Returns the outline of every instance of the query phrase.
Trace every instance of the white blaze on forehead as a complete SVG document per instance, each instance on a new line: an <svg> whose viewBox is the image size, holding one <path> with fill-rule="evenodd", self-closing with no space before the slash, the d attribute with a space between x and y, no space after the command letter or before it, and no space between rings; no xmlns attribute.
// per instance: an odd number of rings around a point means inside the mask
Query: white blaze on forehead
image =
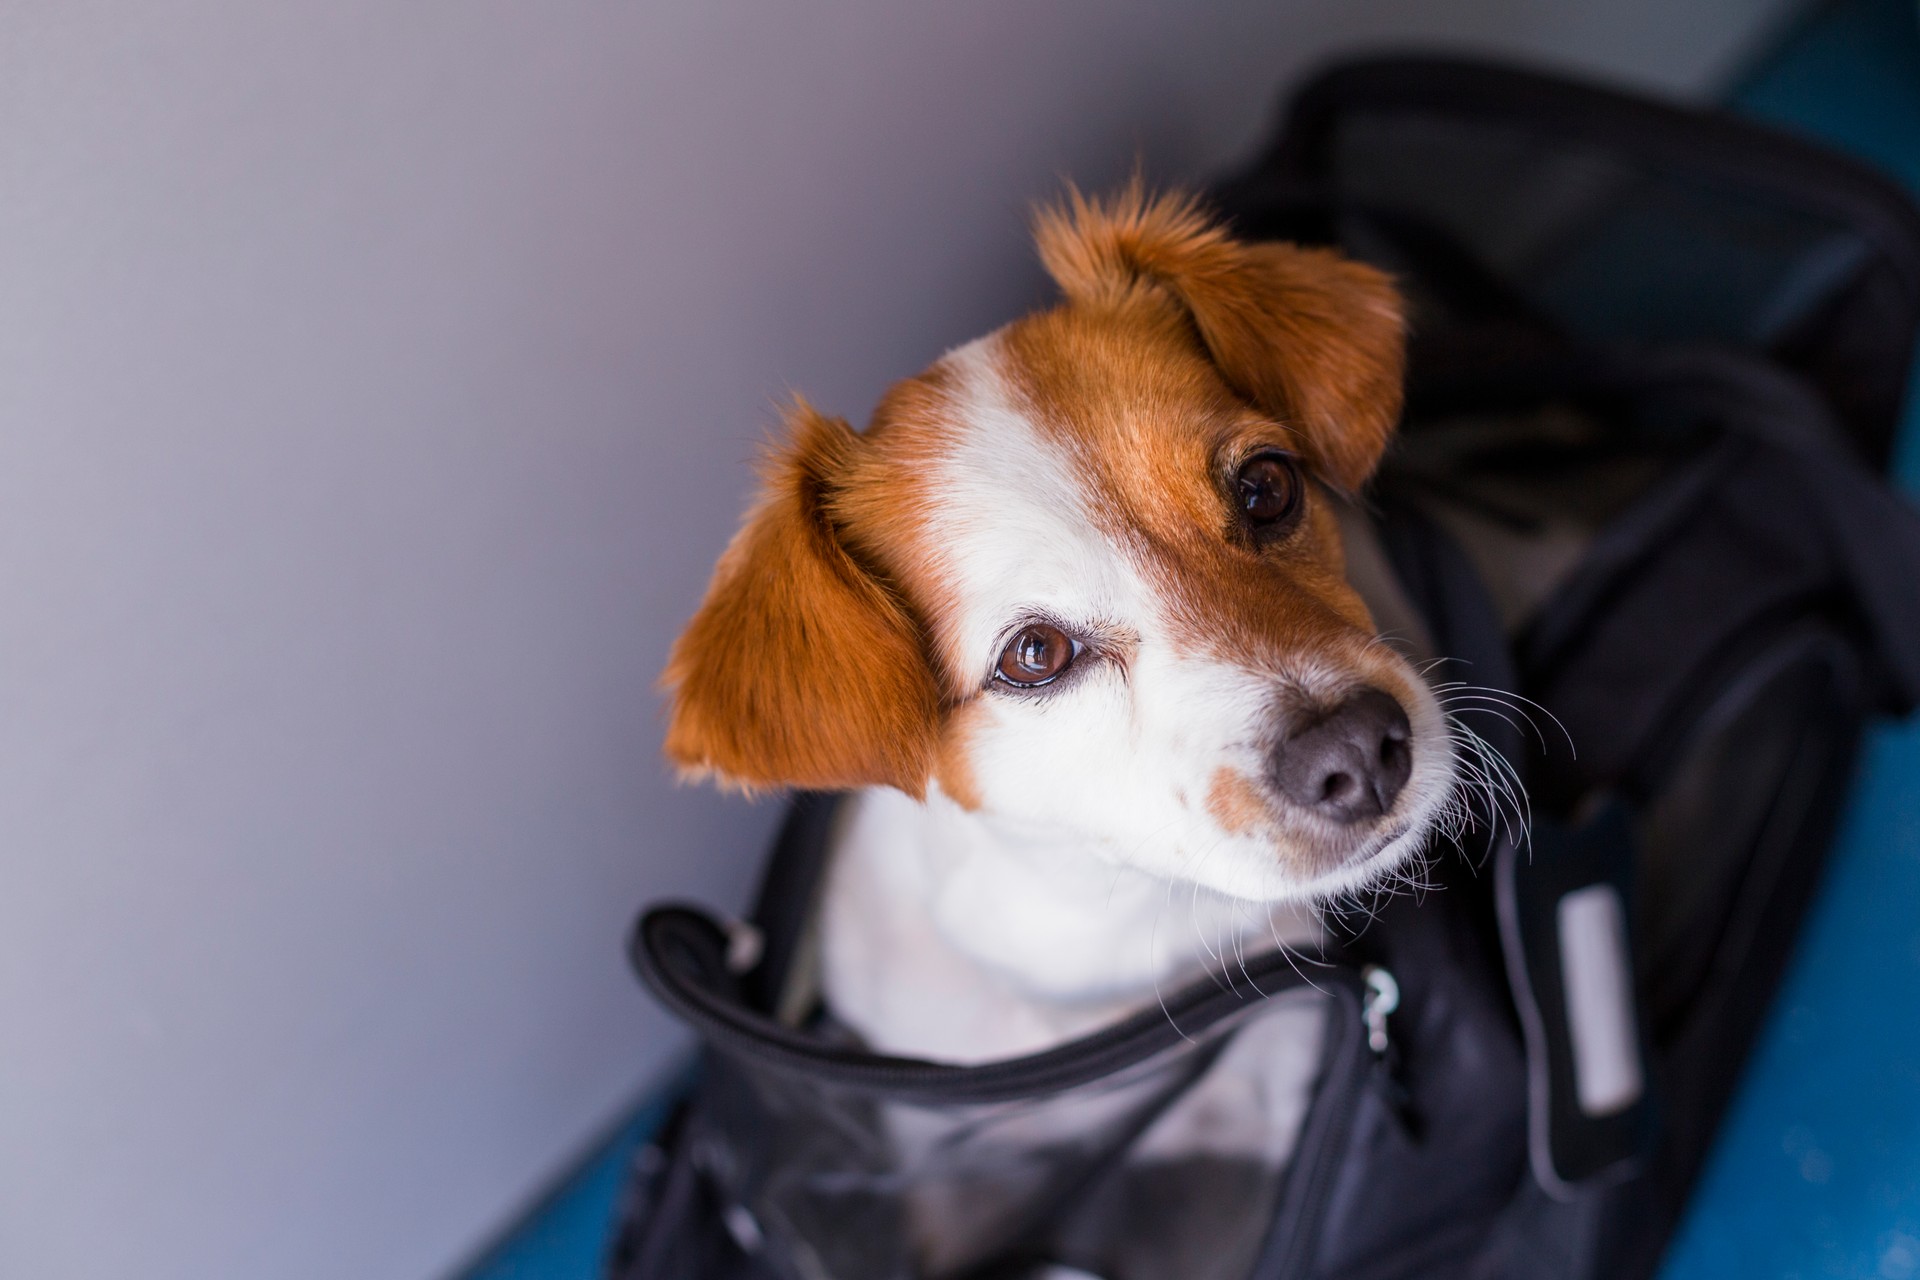
<svg viewBox="0 0 1920 1280"><path fill-rule="evenodd" d="M1093 506L1102 497L1071 447L1036 424L1002 365L1005 346L992 336L952 352L943 363L954 382L954 433L937 466L938 482L929 517L941 580L951 591L944 626L968 682L987 680L1008 630L1025 616L1041 614L1076 632L1116 629L1125 634L1127 655L1110 654L1086 677L1039 698L993 697L968 738L972 772L987 811L1003 819L1041 824L1130 865L1170 878L1224 835L1204 810L1208 777L1225 762L1245 763L1251 724L1264 704L1262 676L1231 664L1174 652L1167 639L1164 598L1126 551L1101 533Z"/></svg>
<svg viewBox="0 0 1920 1280"><path fill-rule="evenodd" d="M960 659L978 666L998 655L994 643L1022 613L1039 610L1072 624L1112 620L1137 626L1141 581L1122 555L1097 530L1087 505L1092 498L1084 474L1061 444L1043 433L1020 404L1001 366L1006 348L995 334L949 352L941 364L955 380L956 428L951 446L937 464L939 483L929 520L944 582L952 587L955 613L945 621L955 630Z"/></svg>

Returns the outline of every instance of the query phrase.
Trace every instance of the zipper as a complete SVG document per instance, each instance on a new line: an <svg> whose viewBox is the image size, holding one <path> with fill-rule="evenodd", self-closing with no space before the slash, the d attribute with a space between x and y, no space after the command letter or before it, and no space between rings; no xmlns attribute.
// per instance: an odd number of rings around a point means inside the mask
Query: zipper
<svg viewBox="0 0 1920 1280"><path fill-rule="evenodd" d="M1401 1006L1400 986L1391 971L1381 965L1368 965L1361 971L1365 992L1362 999L1361 1014L1372 1059L1369 1074L1370 1084L1410 1137L1417 1141L1423 1135L1423 1126L1411 1093L1404 1082L1397 1045L1391 1037L1388 1018Z"/></svg>
<svg viewBox="0 0 1920 1280"><path fill-rule="evenodd" d="M1262 998L1307 985L1340 991L1357 1002L1360 979L1356 970L1338 963L1316 969L1306 978L1289 955L1280 950L1197 980L1164 1002L1077 1040L1031 1055L968 1067L878 1054L824 1041L781 1023L741 999L735 966L752 944L698 908L669 905L646 912L629 943L630 959L644 981L670 1010L694 1028L709 1046L757 1066L893 1099L937 1103L1017 1101L1089 1084L1195 1039L1228 1020L1257 1007Z"/></svg>
<svg viewBox="0 0 1920 1280"><path fill-rule="evenodd" d="M1270 1232L1248 1280L1298 1280L1310 1274L1328 1204L1349 1144L1349 1137L1365 1084L1372 1072L1374 1018L1379 1018L1383 1035L1385 1012L1378 1004L1363 971L1336 988L1336 1014L1330 1022L1319 1089L1304 1121Z"/></svg>
<svg viewBox="0 0 1920 1280"><path fill-rule="evenodd" d="M1383 1060L1392 1047L1387 1018L1399 1008L1400 992L1398 984L1390 970L1378 965L1369 965L1362 969L1362 980L1367 992L1362 1001L1361 1016L1367 1031L1368 1046L1378 1062Z"/></svg>
<svg viewBox="0 0 1920 1280"><path fill-rule="evenodd" d="M1320 1089L1309 1111L1268 1240L1248 1280L1299 1280L1310 1275L1330 1200L1348 1154L1352 1127L1366 1091L1373 1090L1417 1137L1411 1097L1399 1079L1397 1050L1389 1018L1400 1006L1401 992L1394 974L1382 965L1366 965L1335 988L1340 1010L1331 1024Z"/></svg>

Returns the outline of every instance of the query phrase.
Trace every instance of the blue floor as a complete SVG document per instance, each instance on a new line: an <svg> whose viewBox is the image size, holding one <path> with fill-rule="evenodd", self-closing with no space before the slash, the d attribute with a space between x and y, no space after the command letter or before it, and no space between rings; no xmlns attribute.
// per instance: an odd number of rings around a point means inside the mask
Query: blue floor
<svg viewBox="0 0 1920 1280"><path fill-rule="evenodd" d="M1812 1280L1816 1277L1920 1280L1920 722L1876 731L1833 862L1773 1017L1660 1280ZM1733 96L1740 110L1827 141L1880 165L1920 192L1920 37L1913 0L1840 0L1809 18ZM617 1193L632 1152L657 1119L644 1108L464 1280L591 1280L598 1277ZM1912 398L1898 471L1907 493L1920 495L1920 391Z"/></svg>
<svg viewBox="0 0 1920 1280"><path fill-rule="evenodd" d="M588 1161L550 1194L517 1228L459 1280L600 1280L616 1205L635 1151L664 1117L657 1103L643 1105Z"/></svg>

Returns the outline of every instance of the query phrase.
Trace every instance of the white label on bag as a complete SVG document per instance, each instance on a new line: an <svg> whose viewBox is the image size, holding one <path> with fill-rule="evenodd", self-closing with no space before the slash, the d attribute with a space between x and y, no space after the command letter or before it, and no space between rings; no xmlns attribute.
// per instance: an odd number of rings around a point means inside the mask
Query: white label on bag
<svg viewBox="0 0 1920 1280"><path fill-rule="evenodd" d="M1562 981L1573 1054L1576 1095L1581 1112L1595 1117L1616 1114L1640 1099L1645 1085L1635 1026L1633 989L1622 900L1612 885L1596 884L1564 895L1558 903L1557 914Z"/></svg>

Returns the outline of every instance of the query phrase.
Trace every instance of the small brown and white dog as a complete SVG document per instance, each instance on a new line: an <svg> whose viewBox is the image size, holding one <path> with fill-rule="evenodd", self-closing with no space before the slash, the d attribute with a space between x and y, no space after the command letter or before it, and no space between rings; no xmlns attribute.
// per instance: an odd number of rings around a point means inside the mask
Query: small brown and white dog
<svg viewBox="0 0 1920 1280"><path fill-rule="evenodd" d="M1444 714L1408 659L1385 644L1346 574L1339 508L1375 468L1400 412L1404 340L1400 299L1382 274L1325 250L1235 240L1184 196L1148 197L1137 183L1105 203L1073 196L1037 219L1038 251L1065 300L956 349L889 391L863 433L796 402L755 505L670 659L668 756L687 774L750 789L796 786L857 791L838 832L821 910L822 986L832 1013L879 1050L964 1063L1035 1051L1152 1003L1158 990L1265 937L1292 944L1317 935L1310 905L1394 873L1448 806L1456 765Z"/></svg>

